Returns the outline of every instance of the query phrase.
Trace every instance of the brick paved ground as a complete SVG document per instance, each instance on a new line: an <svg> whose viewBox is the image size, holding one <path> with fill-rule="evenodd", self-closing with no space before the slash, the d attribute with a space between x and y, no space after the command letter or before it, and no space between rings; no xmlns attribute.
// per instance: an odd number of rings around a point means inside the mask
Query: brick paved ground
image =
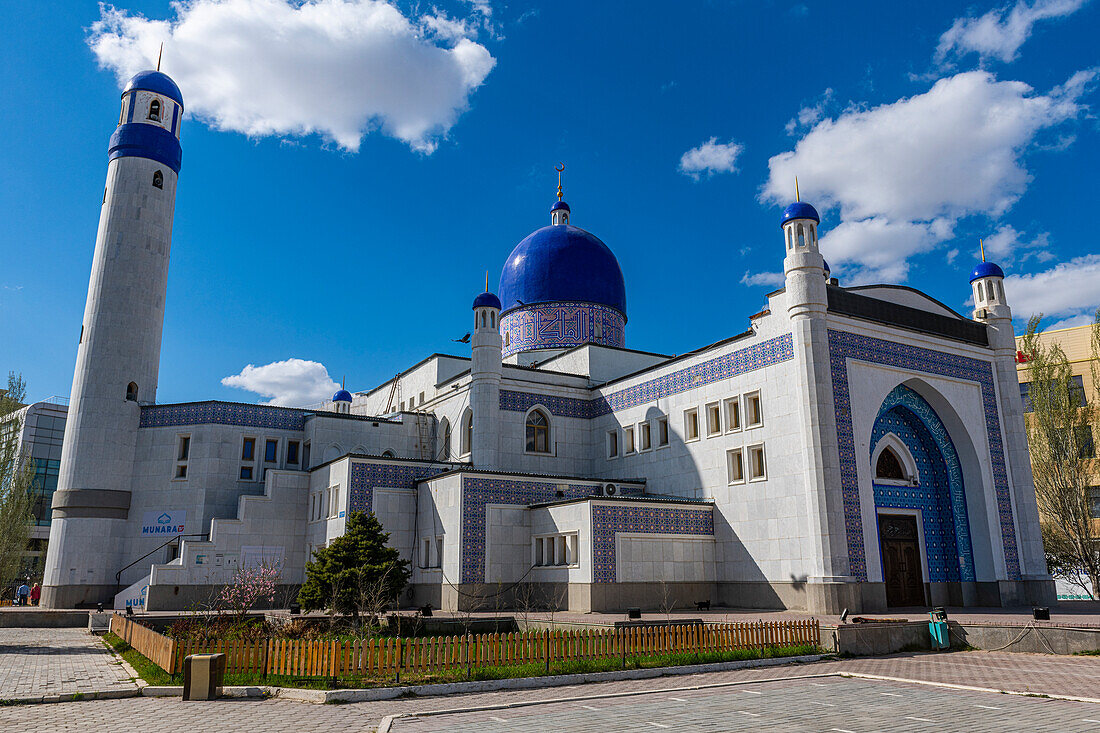
<svg viewBox="0 0 1100 733"><path fill-rule="evenodd" d="M20 699L78 692L86 693L137 689L128 673L108 651L98 639L82 629L50 629L0 628L0 700Z"/></svg>
<svg viewBox="0 0 1100 733"><path fill-rule="evenodd" d="M725 688L656 693L624 698L599 698L510 709L397 719L391 729L395 733L415 733L443 730L455 733L481 733L569 731L739 731L746 730L791 731L946 731L1100 731L1100 705L937 688L864 679L821 678L813 680L780 681Z"/></svg>
<svg viewBox="0 0 1100 733"><path fill-rule="evenodd" d="M542 701L581 696L589 698L581 703L596 707L594 696L627 691L656 691L733 681L770 680L797 675L852 672L1040 693L1100 697L1100 658L977 652L958 652L946 654L903 655L812 664L556 688L340 705L314 705L277 700L259 701L227 700L185 703L177 698L102 700L35 706L0 707L0 726L33 731L89 730L128 733L136 729L192 733L197 730L304 732L370 731L387 715L534 700ZM996 712L973 706L980 704L1003 708L1007 723L1016 720L1017 703L1048 706L1027 708L1044 711L1042 721L1061 721L1060 730L1088 730L1085 718L1100 720L1100 704L1057 702L1047 700L913 686L910 699L938 696L924 708L928 712L956 700L951 717L913 714L939 721L938 730L980 731L986 723L998 730L1042 729L1030 724L1007 728L1003 719L979 717ZM888 691L898 683L862 681L844 689L849 709L867 709L866 727L834 726L843 730L863 732L882 722L867 700L882 703L867 690ZM829 709L825 705L808 729L804 719L774 720L768 726L790 730L829 730L815 724ZM774 710L797 709L799 698L789 689L772 697ZM550 714L552 705L487 713L497 717ZM696 730L729 730L727 713L717 714L713 724L692 723ZM721 689L691 693L723 700L734 694L746 699L752 694ZM614 703L628 710L648 704L649 696L622 698ZM424 718L425 731L450 729L451 720ZM900 718L886 727L895 731L927 724ZM593 727L603 733L633 728L615 728L606 720ZM832 678L800 683L809 688L833 683ZM541 725L540 733L571 729L572 723L564 727ZM671 704L654 697L673 714ZM659 693L672 697L687 698L679 693Z"/></svg>

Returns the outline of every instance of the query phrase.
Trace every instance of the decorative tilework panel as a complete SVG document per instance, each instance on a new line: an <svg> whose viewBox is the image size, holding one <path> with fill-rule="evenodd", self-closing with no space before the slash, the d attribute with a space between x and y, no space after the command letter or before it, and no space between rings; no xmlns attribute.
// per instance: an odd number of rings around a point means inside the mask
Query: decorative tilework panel
<svg viewBox="0 0 1100 733"><path fill-rule="evenodd" d="M650 402L718 381L793 359L793 340L790 333L780 336L700 363L591 400L547 396L530 393L501 390L500 409L525 412L536 403L545 404L554 415L589 419Z"/></svg>
<svg viewBox="0 0 1100 733"><path fill-rule="evenodd" d="M462 480L462 534L461 577L463 583L483 583L486 577L485 554L487 504L526 505L551 501L557 498L580 498L596 495L601 485L595 482L583 484L555 482L551 480L514 480L464 476ZM639 495L644 492L639 487L622 487L622 495ZM563 497L556 497L556 491L563 491Z"/></svg>
<svg viewBox="0 0 1100 733"><path fill-rule="evenodd" d="M981 386L985 421L1008 580L1019 580L1020 568L996 395L991 362L842 331L829 330L830 365L833 384L849 562L852 575L862 580L867 578L865 552L857 475L857 457L854 444L847 362L851 359L940 375L975 382Z"/></svg>
<svg viewBox="0 0 1100 733"><path fill-rule="evenodd" d="M218 424L266 429L303 430L306 417L316 411L280 407L212 401L195 403L142 406L139 426L145 428L206 424Z"/></svg>
<svg viewBox="0 0 1100 733"><path fill-rule="evenodd" d="M373 510L373 488L383 488L414 489L418 480L439 473L441 467L430 464L403 464L365 463L353 461L350 472L349 485L349 511L360 511L369 512Z"/></svg>
<svg viewBox="0 0 1100 733"><path fill-rule="evenodd" d="M504 339L503 356L507 357L518 352L536 349L570 348L587 343L616 347L623 347L625 343L625 317L616 310L597 304L573 302L557 302L526 306L508 313L500 318L500 332Z"/></svg>
<svg viewBox="0 0 1100 733"><path fill-rule="evenodd" d="M592 510L593 542L593 580L597 583L616 583L616 535L621 532L664 534L687 534L709 536L714 536L713 509L709 507L702 509L690 509L667 507L612 505L593 505Z"/></svg>
<svg viewBox="0 0 1100 733"><path fill-rule="evenodd" d="M913 487L873 484L875 507L921 509L929 581L933 582L974 581L975 577L961 466L957 454L945 427L929 404L914 391L904 386L898 386L886 397L872 430L871 451L887 433L893 433L903 442L916 462L919 486Z"/></svg>

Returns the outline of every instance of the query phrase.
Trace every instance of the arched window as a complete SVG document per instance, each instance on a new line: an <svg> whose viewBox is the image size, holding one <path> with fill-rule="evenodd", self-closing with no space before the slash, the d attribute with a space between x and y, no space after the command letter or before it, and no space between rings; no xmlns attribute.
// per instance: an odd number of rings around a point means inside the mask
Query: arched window
<svg viewBox="0 0 1100 733"><path fill-rule="evenodd" d="M440 431L442 438L441 448L439 454L441 460L449 460L451 449L451 425L445 417L441 422L440 427Z"/></svg>
<svg viewBox="0 0 1100 733"><path fill-rule="evenodd" d="M504 344L505 348L510 346L510 331L505 333Z"/></svg>
<svg viewBox="0 0 1100 733"><path fill-rule="evenodd" d="M131 382L127 385L126 394L126 400L131 401L137 401L138 391L138 386L135 382Z"/></svg>
<svg viewBox="0 0 1100 733"><path fill-rule="evenodd" d="M891 448L887 447L882 450L877 461L876 470L876 478L882 479L899 480L905 480L906 477L900 460L896 453Z"/></svg>
<svg viewBox="0 0 1100 733"><path fill-rule="evenodd" d="M159 189L163 189L163 173L159 170L154 173L152 185Z"/></svg>
<svg viewBox="0 0 1100 733"><path fill-rule="evenodd" d="M394 458L395 454L391 450L387 450L382 453L382 457L385 458Z"/></svg>
<svg viewBox="0 0 1100 733"><path fill-rule="evenodd" d="M806 244L805 232L803 224L799 223L797 226L797 233L796 237L798 246L803 248Z"/></svg>
<svg viewBox="0 0 1100 733"><path fill-rule="evenodd" d="M978 282L976 286L977 290L977 299L979 302L984 299L982 282Z"/></svg>
<svg viewBox="0 0 1100 733"><path fill-rule="evenodd" d="M540 410L536 409L529 413L526 420L526 451L537 453L550 453L550 426L546 415Z"/></svg>
<svg viewBox="0 0 1100 733"><path fill-rule="evenodd" d="M161 104L159 100L155 99L150 102L148 117L149 120L157 122L161 122Z"/></svg>
<svg viewBox="0 0 1100 733"><path fill-rule="evenodd" d="M1004 297L1003 287L1001 283L994 282L998 295L1003 301Z"/></svg>
<svg viewBox="0 0 1100 733"><path fill-rule="evenodd" d="M490 327L494 327L494 329L496 325L495 322L495 314L491 312L490 313Z"/></svg>
<svg viewBox="0 0 1100 733"><path fill-rule="evenodd" d="M467 410L463 418L461 440L461 455L465 455L470 453L472 449L473 429L473 416L471 410Z"/></svg>

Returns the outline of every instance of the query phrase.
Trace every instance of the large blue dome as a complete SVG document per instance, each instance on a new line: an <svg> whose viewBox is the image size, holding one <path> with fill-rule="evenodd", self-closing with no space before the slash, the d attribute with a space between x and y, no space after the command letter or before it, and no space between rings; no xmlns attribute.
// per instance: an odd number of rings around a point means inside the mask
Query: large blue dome
<svg viewBox="0 0 1100 733"><path fill-rule="evenodd" d="M983 262L977 265L971 274L970 283L978 279L992 276L997 277L1004 278L1004 272L999 266L991 262Z"/></svg>
<svg viewBox="0 0 1100 733"><path fill-rule="evenodd" d="M148 91L167 96L183 106L183 98L179 88L172 79L162 72L149 70L140 72L130 79L123 91L123 94L136 90Z"/></svg>
<svg viewBox="0 0 1100 733"><path fill-rule="evenodd" d="M585 230L569 225L550 225L537 230L520 242L508 257L501 274L499 292L505 312L526 305L551 302L580 302L604 305L617 310L626 318L626 295L623 275L615 256L601 240Z"/></svg>
<svg viewBox="0 0 1100 733"><path fill-rule="evenodd" d="M803 202L796 202L791 204L784 210L781 222L781 226L792 219L811 219L820 224L820 218L815 208L810 204Z"/></svg>

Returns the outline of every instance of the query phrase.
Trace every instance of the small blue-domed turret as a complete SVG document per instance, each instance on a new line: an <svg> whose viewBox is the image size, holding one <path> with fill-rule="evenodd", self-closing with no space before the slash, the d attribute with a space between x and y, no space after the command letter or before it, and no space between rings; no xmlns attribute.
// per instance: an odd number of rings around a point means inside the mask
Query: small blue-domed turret
<svg viewBox="0 0 1100 733"><path fill-rule="evenodd" d="M971 283L979 279L987 277L995 277L1004 278L1004 272L997 264L984 261L979 263L972 272L970 278Z"/></svg>
<svg viewBox="0 0 1100 733"><path fill-rule="evenodd" d="M820 223L820 218L815 208L808 203L799 201L789 205L784 211L781 221L781 226L794 219L808 219L812 220L816 223Z"/></svg>
<svg viewBox="0 0 1100 733"><path fill-rule="evenodd" d="M475 310L482 307L490 307L499 310L501 309L501 303L498 297L493 293L486 291L477 296L474 300L472 308Z"/></svg>
<svg viewBox="0 0 1100 733"><path fill-rule="evenodd" d="M827 261L823 260L823 265L824 275L827 280L830 277L831 271L830 267Z"/></svg>
<svg viewBox="0 0 1100 733"><path fill-rule="evenodd" d="M128 157L137 157L155 161L170 168L178 175L182 161L182 150L179 140L179 131L184 109L182 95L178 87L172 79L160 71L142 71L130 79L122 93L122 115L119 124L109 142L109 160Z"/></svg>
<svg viewBox="0 0 1100 733"><path fill-rule="evenodd" d="M551 212L559 210L571 211L569 206L566 202L558 200L552 207Z"/></svg>
<svg viewBox="0 0 1100 733"><path fill-rule="evenodd" d="M345 389L340 389L333 395L332 402L347 402L349 403L353 401L351 393Z"/></svg>

